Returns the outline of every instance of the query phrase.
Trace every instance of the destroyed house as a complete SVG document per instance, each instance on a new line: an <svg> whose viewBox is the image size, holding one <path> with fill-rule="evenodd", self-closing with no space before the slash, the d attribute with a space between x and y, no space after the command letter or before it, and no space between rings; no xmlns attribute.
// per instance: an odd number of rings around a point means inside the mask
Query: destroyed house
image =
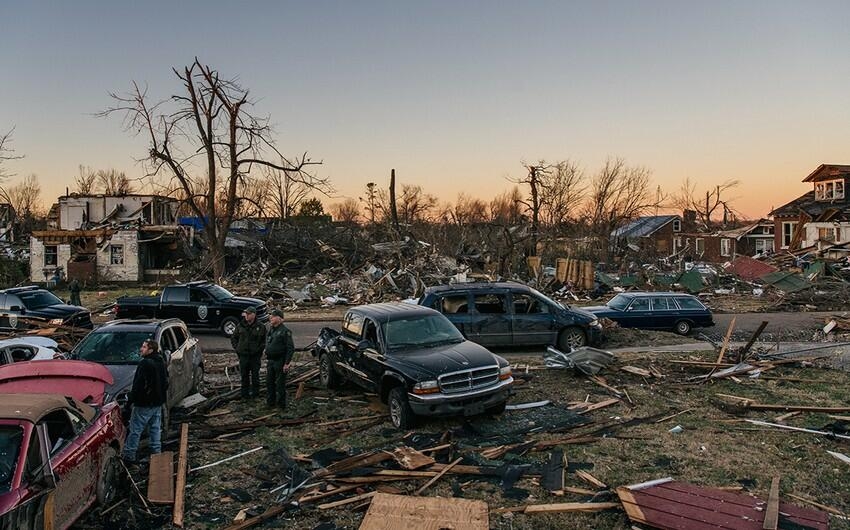
<svg viewBox="0 0 850 530"><path fill-rule="evenodd" d="M682 230L682 218L678 215L661 215L640 217L631 221L611 232L610 237L611 246L614 251L623 251L627 248L637 251L653 252L660 255L668 255L676 252L675 243L678 236Z"/></svg>
<svg viewBox="0 0 850 530"><path fill-rule="evenodd" d="M812 190L792 201L773 210L770 214L774 218L775 234L775 249L794 250L807 247L825 248L840 243L850 241L850 197L845 191L850 179L850 165L822 164L802 181L811 184Z"/></svg>
<svg viewBox="0 0 850 530"><path fill-rule="evenodd" d="M772 221L763 219L742 227L709 233L682 233L676 236L674 243L677 252L696 260L713 263L724 263L734 259L738 256L751 256L770 254L774 249L774 226Z"/></svg>
<svg viewBox="0 0 850 530"><path fill-rule="evenodd" d="M166 196L133 194L121 196L101 195L69 195L60 198L55 209L57 213L56 228L33 232L30 242L30 279L35 282L49 282L57 276L87 281L133 282L147 280L168 279L178 274L175 264L182 230L176 224L177 200Z"/></svg>

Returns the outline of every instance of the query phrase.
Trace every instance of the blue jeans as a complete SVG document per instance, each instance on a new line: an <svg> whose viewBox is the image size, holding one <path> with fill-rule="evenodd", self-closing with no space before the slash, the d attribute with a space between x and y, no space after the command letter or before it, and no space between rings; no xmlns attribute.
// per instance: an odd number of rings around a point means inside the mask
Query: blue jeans
<svg viewBox="0 0 850 530"><path fill-rule="evenodd" d="M144 407L134 406L132 410L129 433L126 440L123 452L124 459L132 461L136 460L136 455L141 436L147 427L149 427L150 447L152 454L157 454L161 452L161 439L162 409L160 406L150 407Z"/></svg>

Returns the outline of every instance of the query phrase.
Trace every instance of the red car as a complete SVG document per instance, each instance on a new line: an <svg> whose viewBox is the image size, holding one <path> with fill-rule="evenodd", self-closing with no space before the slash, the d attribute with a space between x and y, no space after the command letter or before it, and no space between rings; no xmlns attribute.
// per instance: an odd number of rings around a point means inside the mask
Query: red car
<svg viewBox="0 0 850 530"><path fill-rule="evenodd" d="M114 402L103 405L105 386L112 383L112 376L103 365L83 361L47 360L16 363L0 367L0 530L67 529L95 502L108 504L115 495L120 455L125 435L119 405Z"/></svg>

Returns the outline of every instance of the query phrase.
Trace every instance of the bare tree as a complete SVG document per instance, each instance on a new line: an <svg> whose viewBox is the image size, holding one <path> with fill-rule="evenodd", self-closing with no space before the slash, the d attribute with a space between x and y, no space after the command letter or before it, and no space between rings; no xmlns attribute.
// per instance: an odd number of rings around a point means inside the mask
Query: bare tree
<svg viewBox="0 0 850 530"><path fill-rule="evenodd" d="M550 166L550 171L544 172L539 179L541 220L544 225L556 228L563 225L576 214L579 204L583 201L586 189L584 173L575 163L569 160L564 160Z"/></svg>
<svg viewBox="0 0 850 530"><path fill-rule="evenodd" d="M359 198L360 202L364 203L364 208L367 216L367 220L373 225L377 222L379 213L381 212L380 201L380 191L375 182L369 182L366 186L366 192L364 196Z"/></svg>
<svg viewBox="0 0 850 530"><path fill-rule="evenodd" d="M437 204L437 198L424 192L420 185L402 185L402 191L401 196L398 200L398 212L400 222L410 225L420 222L427 221Z"/></svg>
<svg viewBox="0 0 850 530"><path fill-rule="evenodd" d="M526 178L518 179L512 181L519 184L528 184L530 191L530 197L521 201L525 206L531 215L531 248L535 249L540 225L541 199L541 180L550 174L552 170L551 166L547 165L545 161L541 160L538 164L534 165L522 163L527 172ZM534 255L535 250L530 252Z"/></svg>
<svg viewBox="0 0 850 530"><path fill-rule="evenodd" d="M331 213L335 221L351 224L357 223L360 217L360 208L358 200L352 198L348 198L339 203L333 204L330 208Z"/></svg>
<svg viewBox="0 0 850 530"><path fill-rule="evenodd" d="M458 195L455 205L448 205L442 216L459 226L471 225L483 223L488 220L488 206L483 200L471 197L462 193Z"/></svg>
<svg viewBox="0 0 850 530"><path fill-rule="evenodd" d="M182 92L162 102L152 102L144 89L134 82L129 95L111 94L115 104L100 115L123 113L128 131L148 136L148 151L149 175L167 174L176 181L188 208L204 225L203 236L208 248L207 260L216 280L224 275L225 242L229 228L237 212L240 184L253 168L263 166L287 172L294 179L309 183L307 168L320 162L311 161L305 153L292 160L285 157L275 145L269 120L252 114L253 103L249 98L249 92L234 79L223 79L219 72L196 59L182 70L173 70L182 85ZM199 196L196 191L205 188L205 195ZM205 180L204 186L198 186L197 180Z"/></svg>
<svg viewBox="0 0 850 530"><path fill-rule="evenodd" d="M680 189L671 197L670 201L673 206L681 210L691 210L696 212L697 222L703 229L709 229L716 223L718 214L721 214L720 225L725 226L734 212L730 205L732 201L725 197L726 193L740 184L739 180L730 180L705 191L704 196L697 192L697 183L687 178L682 182Z"/></svg>
<svg viewBox="0 0 850 530"><path fill-rule="evenodd" d="M92 169L81 164L78 167L78 175L74 181L74 192L83 195L91 195L95 192L98 176L97 172L93 171Z"/></svg>
<svg viewBox="0 0 850 530"><path fill-rule="evenodd" d="M40 199L41 189L36 174L30 174L14 185L1 190L2 198L12 206L19 217L30 216L38 216L41 212L41 206Z"/></svg>
<svg viewBox="0 0 850 530"><path fill-rule="evenodd" d="M133 192L132 184L124 172L120 172L114 169L102 170L97 171L96 176L98 185L105 195L114 196L122 196L127 195Z"/></svg>
<svg viewBox="0 0 850 530"><path fill-rule="evenodd" d="M301 205L311 194L317 192L328 197L335 191L327 178L323 178L303 172L294 174L289 171L284 171L266 166L263 170L264 175L263 184L268 190L268 195L266 199L266 209L270 215L284 220L295 214Z"/></svg>
<svg viewBox="0 0 850 530"><path fill-rule="evenodd" d="M509 226L513 225L517 225L526 221L522 213L523 207L523 202L522 195L518 187L514 186L509 190L497 196L490 202L489 209L489 216L491 221L497 224Z"/></svg>
<svg viewBox="0 0 850 530"><path fill-rule="evenodd" d="M12 135L14 131L14 127L4 134L0 134L0 182L14 175L14 174L5 172L4 167L5 163L9 161L23 158L23 155L15 155L15 150L11 147Z"/></svg>
<svg viewBox="0 0 850 530"><path fill-rule="evenodd" d="M636 218L658 205L663 198L653 196L649 185L651 172L644 167L629 167L622 158L613 159L609 158L590 183L589 198L585 208L585 217L593 234L598 238L601 244L601 251L607 254L610 249L609 241L611 232L626 221Z"/></svg>

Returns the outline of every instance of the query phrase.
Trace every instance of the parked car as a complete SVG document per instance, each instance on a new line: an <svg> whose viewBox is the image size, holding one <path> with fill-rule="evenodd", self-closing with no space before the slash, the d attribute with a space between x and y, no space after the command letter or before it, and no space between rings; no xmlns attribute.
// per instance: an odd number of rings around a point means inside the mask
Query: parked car
<svg viewBox="0 0 850 530"><path fill-rule="evenodd" d="M50 360L56 358L61 358L65 355L61 350L57 342L51 338L38 336L24 336L8 339L0 340L0 365L9 364L16 362L39 360Z"/></svg>
<svg viewBox="0 0 850 530"><path fill-rule="evenodd" d="M603 306L586 307L584 308L600 318L608 318L615 321L622 327L659 330L671 330L686 336L693 328L714 326L712 313L697 297L688 294L667 292L629 292L616 295Z"/></svg>
<svg viewBox="0 0 850 530"><path fill-rule="evenodd" d="M467 339L486 346L537 346L554 345L564 350L589 345L599 345L603 339L602 328L597 318L586 311L558 303L532 288L516 282L495 282L441 285L428 288L419 300L419 304L440 311L450 320Z"/></svg>
<svg viewBox="0 0 850 530"><path fill-rule="evenodd" d="M379 396L384 403L388 403L393 424L398 428L407 428L415 416L464 415L502 412L510 395L513 381L510 364L504 359L492 353L482 346L466 340L444 316L435 310L415 305L399 303L381 303L351 308L344 314L341 332L323 327L313 353L318 359L321 383L328 388L334 388L344 381L350 381Z"/></svg>
<svg viewBox="0 0 850 530"><path fill-rule="evenodd" d="M125 434L118 403L103 403L104 386L112 381L110 373L103 367L94 363L57 360L16 363L0 367L0 528L20 530L67 529L95 502L105 505L111 504L116 492L120 455Z"/></svg>
<svg viewBox="0 0 850 530"><path fill-rule="evenodd" d="M70 353L70 358L99 363L105 366L113 376L114 382L107 386L107 401L116 400L123 406L131 389L137 366L141 360L139 349L145 339L152 338L157 342L168 364L169 387L166 412L187 396L197 391L202 383L204 375L203 354L196 338L192 337L184 323L178 319L162 320L113 320L99 327L82 339Z"/></svg>
<svg viewBox="0 0 850 530"><path fill-rule="evenodd" d="M159 296L139 297L119 297L116 303L115 312L117 318L179 318L191 328L219 329L228 337L233 335L239 322L242 311L250 307L255 307L257 319L262 322L268 321L267 306L265 302L256 298L237 297L219 285L203 281L167 286Z"/></svg>
<svg viewBox="0 0 850 530"><path fill-rule="evenodd" d="M91 329L93 326L90 312L84 307L65 304L62 300L49 291L36 286L18 287L0 290L0 330L30 329L34 327L28 320L40 321L52 325L63 325Z"/></svg>

